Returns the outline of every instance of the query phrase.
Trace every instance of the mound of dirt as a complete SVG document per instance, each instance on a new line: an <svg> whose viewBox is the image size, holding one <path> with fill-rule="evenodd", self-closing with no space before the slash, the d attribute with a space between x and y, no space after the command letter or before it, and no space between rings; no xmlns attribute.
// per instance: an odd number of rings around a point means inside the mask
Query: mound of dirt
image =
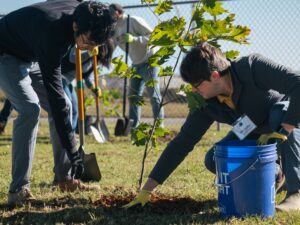
<svg viewBox="0 0 300 225"><path fill-rule="evenodd" d="M150 201L145 207L141 207L140 205L134 206L128 209L131 212L140 212L146 210L152 213L159 214L173 213L182 214L189 214L198 213L205 208L212 207L216 204L214 201L209 202L205 201L206 202L200 202L188 197L172 196L161 194L152 194ZM97 200L93 202L93 206L99 206L105 209L122 209L121 207L133 200L136 195L131 193L124 195L116 195L102 196Z"/></svg>

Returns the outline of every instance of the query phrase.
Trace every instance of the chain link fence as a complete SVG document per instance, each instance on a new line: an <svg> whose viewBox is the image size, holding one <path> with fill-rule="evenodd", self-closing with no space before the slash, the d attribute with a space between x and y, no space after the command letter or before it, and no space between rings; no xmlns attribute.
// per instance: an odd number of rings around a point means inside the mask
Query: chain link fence
<svg viewBox="0 0 300 225"><path fill-rule="evenodd" d="M223 3L224 8L236 15L235 24L247 25L251 29L251 33L249 37L250 45L240 45L224 42L220 42L224 51L232 49L240 51L241 56L256 52L268 57L279 63L299 71L300 69L299 59L300 53L300 42L297 40L300 35L300 15L298 11L300 8L300 0L288 0L284 1L276 0L253 0L249 1L237 0L224 0ZM160 21L169 19L174 16L184 17L188 23L191 17L192 11L196 1L173 1L174 5L172 10L158 18L152 11L154 7L141 6L140 0L129 0L123 4L126 14L143 17L151 27L155 27ZM165 106L165 115L166 119L170 125L170 129L175 128L179 128L187 114L188 110L185 98L177 95L176 92L182 83L178 71L181 59L180 59L169 90L166 96L166 101L173 101ZM123 81L119 79L103 76L106 83L105 89L117 88L122 93ZM146 104L142 109L142 119L152 118L152 111L149 98L146 98ZM165 64L174 66L180 50L177 50L173 57ZM162 78L160 82L162 93L164 91L168 78ZM121 49L117 48L114 53L114 57L125 54ZM108 4L116 2L121 4L125 1L107 1Z"/></svg>
<svg viewBox="0 0 300 225"><path fill-rule="evenodd" d="M252 30L249 39L250 45L241 45L225 42L220 42L224 51L229 50L236 50L240 51L240 56L246 55L254 52L259 53L279 63L292 68L295 70L300 70L299 58L300 54L300 43L298 39L300 32L300 15L297 10L300 9L300 1L296 0L278 1L280 0L255 0L247 1L237 0L227 1L223 1L224 8L236 15L235 24L246 25ZM173 3L178 2L169 13L165 13L162 17L157 18L152 11L155 7L145 7L140 5L140 0L131 1L123 5L126 14L139 16L146 20L151 27L155 27L160 20L165 20L175 16L183 16L188 23L191 17L192 11L197 1L187 1L183 2L173 1ZM180 60L165 100L168 101L172 100L172 102L165 106L165 112L166 120L171 119L171 127L179 127L188 113L188 110L185 98L175 95L182 82L179 75ZM152 118L152 112L149 100L147 100L147 106L143 106L142 115L143 118ZM172 59L166 65L174 65L179 53L178 49ZM167 78L162 78L160 83L162 92L164 91ZM113 53L116 56L124 54L119 48ZM109 1L110 4L115 1ZM114 80L112 83L118 81Z"/></svg>

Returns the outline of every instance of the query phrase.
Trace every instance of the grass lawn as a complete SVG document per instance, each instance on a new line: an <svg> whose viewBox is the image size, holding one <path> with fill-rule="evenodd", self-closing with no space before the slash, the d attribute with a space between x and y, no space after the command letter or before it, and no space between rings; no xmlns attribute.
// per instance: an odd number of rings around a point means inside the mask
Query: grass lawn
<svg viewBox="0 0 300 225"><path fill-rule="evenodd" d="M52 186L53 174L53 159L47 123L43 121L40 125L31 179L31 189L37 200L33 203L11 209L6 205L8 188L11 178L11 134L12 124L10 119L6 135L0 137L0 224L135 224L248 224L300 224L300 213L277 213L274 219L268 219L264 220L254 217L242 219L233 218L223 221L218 215L217 191L213 184L214 176L205 170L203 163L205 153L215 141L219 139L228 131L228 127L223 127L221 132L217 132L214 125L195 149L176 170L163 185L158 187L153 194L151 203L143 208L139 207L127 210L119 208L129 201L136 193L137 186L143 152L143 147L132 147L129 137L112 137L110 142L103 144L99 144L94 141L92 136L86 136L86 152L96 152L102 175L102 179L99 183L101 189L100 193L87 192L61 193L57 188ZM167 143L166 140L159 149L151 151L146 162L145 180L150 171ZM277 202L283 199L285 192L276 197ZM114 123L109 127L113 130Z"/></svg>

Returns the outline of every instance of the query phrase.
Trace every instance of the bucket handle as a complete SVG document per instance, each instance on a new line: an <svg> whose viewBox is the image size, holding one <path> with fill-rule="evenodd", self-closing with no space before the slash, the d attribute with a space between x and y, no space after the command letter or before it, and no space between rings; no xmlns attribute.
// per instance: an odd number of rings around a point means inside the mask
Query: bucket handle
<svg viewBox="0 0 300 225"><path fill-rule="evenodd" d="M259 162L266 163L275 161L277 159L277 155L275 156L271 156L273 157L268 156L266 157L262 157L258 156L254 158L247 163L236 170L229 174L229 178L230 177L235 173L238 173L239 171L244 170L243 172L238 175L238 176L226 183L222 184L218 183L218 178L216 178L215 183L216 186L222 186L230 184L234 182L240 178L245 174Z"/></svg>

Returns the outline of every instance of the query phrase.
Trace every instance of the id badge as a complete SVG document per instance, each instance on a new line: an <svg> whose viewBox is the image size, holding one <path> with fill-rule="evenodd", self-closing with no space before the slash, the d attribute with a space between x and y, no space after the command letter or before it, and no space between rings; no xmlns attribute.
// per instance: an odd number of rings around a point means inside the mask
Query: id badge
<svg viewBox="0 0 300 225"><path fill-rule="evenodd" d="M253 122L247 115L243 115L234 122L232 131L233 131L240 140L242 140L256 128L256 126Z"/></svg>

